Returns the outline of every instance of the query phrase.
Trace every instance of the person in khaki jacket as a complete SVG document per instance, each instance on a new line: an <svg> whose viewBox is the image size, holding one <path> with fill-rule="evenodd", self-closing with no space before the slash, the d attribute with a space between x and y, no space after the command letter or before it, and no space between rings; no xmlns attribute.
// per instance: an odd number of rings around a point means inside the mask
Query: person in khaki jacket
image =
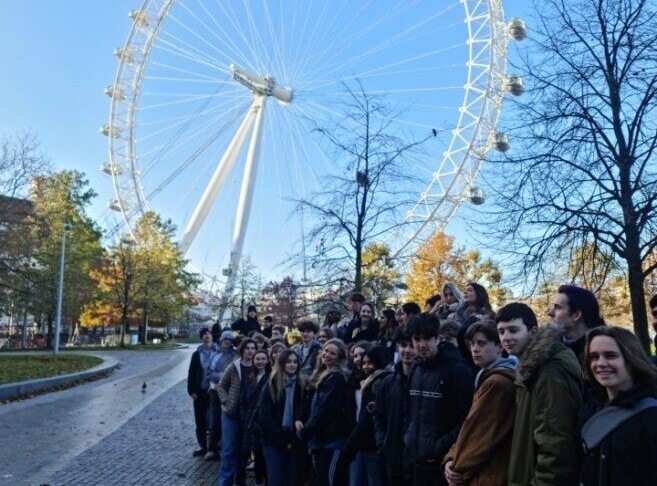
<svg viewBox="0 0 657 486"><path fill-rule="evenodd" d="M496 315L497 327L503 347L511 355L517 356L519 361L516 377L516 406L509 469L509 486L574 486L578 484L580 442L576 432L577 418L582 405L582 371L575 355L563 342L563 329L553 324L538 327L535 314L526 304L512 303L501 308Z"/></svg>
<svg viewBox="0 0 657 486"><path fill-rule="evenodd" d="M515 393L514 379L517 361L514 357L502 359L502 348L495 324L491 319L474 323L468 329L465 336L475 365L481 368L475 379L475 393L472 405L455 442L443 460L445 478L450 486L462 485L485 486L506 486L508 479L508 468L514 419Z"/></svg>
<svg viewBox="0 0 657 486"><path fill-rule="evenodd" d="M242 472L238 470L238 461L243 435L242 413L245 409L245 402L249 385L255 379L253 362L253 358L256 353L257 347L254 339L246 338L241 343L238 349L239 358L228 365L217 387L218 396L221 404L222 414L221 462L218 486L233 486L238 480Z"/></svg>

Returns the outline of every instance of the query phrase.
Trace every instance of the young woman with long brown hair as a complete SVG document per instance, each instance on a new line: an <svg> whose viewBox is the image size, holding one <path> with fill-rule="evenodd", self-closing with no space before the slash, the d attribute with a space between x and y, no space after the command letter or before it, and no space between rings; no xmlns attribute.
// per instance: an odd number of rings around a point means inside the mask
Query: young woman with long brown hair
<svg viewBox="0 0 657 486"><path fill-rule="evenodd" d="M311 393L309 405L310 412L303 429L303 435L308 439L308 446L312 456L317 486L325 486L342 485L346 483L346 466L339 461L340 453L350 429L349 422L343 412L343 406L347 399L347 380L346 367L348 350L341 339L331 339L324 344L317 365L310 379L310 385Z"/></svg>
<svg viewBox="0 0 657 486"><path fill-rule="evenodd" d="M300 373L300 361L297 353L292 350L284 350L280 355L266 387L261 392L258 408L262 435L263 449L267 474L267 486L294 486L300 483L300 469L304 452L302 444L297 435L303 427L303 395L304 383Z"/></svg>

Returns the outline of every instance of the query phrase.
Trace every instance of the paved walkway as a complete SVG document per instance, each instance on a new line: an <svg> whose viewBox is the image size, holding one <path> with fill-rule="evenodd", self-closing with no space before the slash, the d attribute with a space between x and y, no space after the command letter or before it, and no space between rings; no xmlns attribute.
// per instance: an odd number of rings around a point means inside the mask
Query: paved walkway
<svg viewBox="0 0 657 486"><path fill-rule="evenodd" d="M165 393L109 436L71 461L54 474L46 483L52 486L85 485L109 486L114 485L191 485L200 486L214 484L218 473L219 463L192 457L191 453L196 446L191 402L186 392L186 382L182 381Z"/></svg>
<svg viewBox="0 0 657 486"><path fill-rule="evenodd" d="M191 401L186 392L186 373L192 348L182 350L143 352L112 352L112 356L122 361L119 368L110 377L66 390L0 406L0 486L74 485L79 486L114 485L213 485L218 473L218 462L210 463L190 456L196 445ZM142 391L144 381L148 389Z"/></svg>

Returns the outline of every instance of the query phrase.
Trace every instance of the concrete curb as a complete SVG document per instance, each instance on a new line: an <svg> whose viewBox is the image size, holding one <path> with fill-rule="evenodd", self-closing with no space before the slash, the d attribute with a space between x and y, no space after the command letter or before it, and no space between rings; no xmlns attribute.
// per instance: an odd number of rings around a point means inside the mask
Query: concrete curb
<svg viewBox="0 0 657 486"><path fill-rule="evenodd" d="M0 400L6 400L22 394L35 392L43 389L55 387L67 384L78 380L91 378L91 377L114 370L119 364L118 360L112 357L105 355L100 356L93 354L88 354L103 359L103 363L95 367L79 372L45 378L41 378L25 381L0 385Z"/></svg>

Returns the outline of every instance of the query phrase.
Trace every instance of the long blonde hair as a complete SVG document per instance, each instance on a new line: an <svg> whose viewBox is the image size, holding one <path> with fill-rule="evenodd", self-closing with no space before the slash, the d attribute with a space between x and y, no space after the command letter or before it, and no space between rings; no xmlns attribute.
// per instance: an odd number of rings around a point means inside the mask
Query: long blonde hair
<svg viewBox="0 0 657 486"><path fill-rule="evenodd" d="M348 355L348 350L342 339L334 338L327 341L322 348L322 353L328 345L334 345L338 351L338 363L330 367L325 365L320 355L309 381L309 386L316 389L329 374L336 371L340 372L345 379L347 379L346 366Z"/></svg>
<svg viewBox="0 0 657 486"><path fill-rule="evenodd" d="M290 356L296 356L298 365L295 374L297 382L297 386L303 387L304 383L300 373L301 369L301 360L297 353L290 349L286 349L279 355L268 382L270 396L274 402L278 401L284 392L285 385L287 374L285 371L286 363Z"/></svg>

